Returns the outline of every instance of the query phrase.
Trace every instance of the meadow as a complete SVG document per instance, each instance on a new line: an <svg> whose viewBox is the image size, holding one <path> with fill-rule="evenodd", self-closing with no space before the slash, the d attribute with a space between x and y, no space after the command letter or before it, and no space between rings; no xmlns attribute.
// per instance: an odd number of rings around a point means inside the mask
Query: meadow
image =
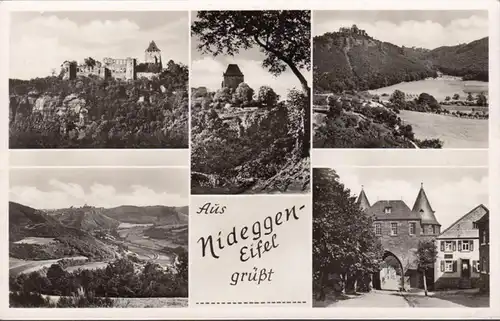
<svg viewBox="0 0 500 321"><path fill-rule="evenodd" d="M433 138L438 138L444 142L443 148L488 148L488 120L480 119L461 118L435 114L431 113L423 113L404 110L401 110L399 116L405 124L411 124L416 137L420 139Z"/></svg>
<svg viewBox="0 0 500 321"><path fill-rule="evenodd" d="M459 94L463 99L468 95L464 91L468 85L468 88L473 88L478 91L471 94L474 96L484 91L487 95L488 89L488 82L474 81L464 81L457 77L443 76L444 77L433 78L429 78L417 81L399 83L394 85L373 90L369 90L370 93L389 98L390 95L396 90L400 90L408 95L417 97L422 93L427 93L435 97L439 101L444 101L447 96L451 97L455 94Z"/></svg>

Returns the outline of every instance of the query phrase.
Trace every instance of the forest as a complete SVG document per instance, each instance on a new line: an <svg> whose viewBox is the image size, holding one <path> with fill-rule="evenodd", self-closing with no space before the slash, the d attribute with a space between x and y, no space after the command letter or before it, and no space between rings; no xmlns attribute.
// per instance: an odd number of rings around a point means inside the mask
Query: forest
<svg viewBox="0 0 500 321"><path fill-rule="evenodd" d="M255 101L250 94L254 91L243 82L233 94L226 95L227 88L221 89L215 93L195 94L198 98L193 105L191 125L192 145L192 171L195 172L192 182L193 194L212 188L218 192L227 193L240 193L250 188L260 180L267 180L279 173L288 163L301 157L296 148L297 140L301 139L302 130L301 126L307 104L306 97L302 92L294 90L290 91L286 101L277 102L278 97L272 89L264 86L260 88ZM259 107L254 111L246 114L241 118L237 116L233 117L232 121L224 121L221 115L230 114L238 109L238 104ZM231 102L237 106L222 107ZM247 93L242 98L242 91ZM206 175L199 175L195 173L202 173ZM214 185L213 180L218 180Z"/></svg>
<svg viewBox="0 0 500 321"><path fill-rule="evenodd" d="M108 264L106 268L91 270L84 270L80 269L73 272L68 272L59 264L54 264L45 271L21 274L16 277L10 276L9 280L10 294L10 307L100 307L112 307L114 302L108 298L128 297L132 298L169 297L188 297L188 256L186 251L181 248L177 248L178 260L173 268L165 269L154 263L149 262L139 269L130 259L122 258ZM47 295L62 296L55 304L41 295Z"/></svg>
<svg viewBox="0 0 500 321"><path fill-rule="evenodd" d="M69 80L63 80L62 75L28 80L9 79L10 95L10 109L9 142L10 148L188 148L188 70L186 66L169 61L166 68L156 77L149 79L143 78L133 81L124 81L113 79L105 80L92 76Z"/></svg>

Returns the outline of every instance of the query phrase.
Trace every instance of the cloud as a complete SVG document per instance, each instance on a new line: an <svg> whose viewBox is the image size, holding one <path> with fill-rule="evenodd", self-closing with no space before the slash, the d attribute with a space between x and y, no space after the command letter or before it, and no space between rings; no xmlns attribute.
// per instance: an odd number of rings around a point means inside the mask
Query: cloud
<svg viewBox="0 0 500 321"><path fill-rule="evenodd" d="M226 57L223 62L219 59L207 56L200 59L193 60L191 66L191 87L197 87L204 86L214 91L220 88L223 77L223 73L226 69L228 64L232 63L237 64L244 75L244 79L247 84L257 92L260 87L266 85L274 89L277 94L284 100L291 88L301 89L300 83L296 76L289 70L276 77L270 74L268 70L262 67L262 61L247 59L243 59ZM310 73L306 71L301 73L308 79L310 79Z"/></svg>
<svg viewBox="0 0 500 321"><path fill-rule="evenodd" d="M40 209L63 208L74 206L82 206L86 204L99 207L114 207L122 205L126 205L147 206L152 205L183 206L188 204L188 199L187 195L171 194L164 192L157 192L145 186L139 185L132 185L129 192L119 192L111 185L106 185L97 183L90 185L90 191L86 193L82 187L78 184L66 183L56 180L49 180L50 189L46 191L32 186L25 186L19 185L10 187L10 200L25 205Z"/></svg>
<svg viewBox="0 0 500 321"><path fill-rule="evenodd" d="M474 179L464 175L463 177L446 182L445 180L433 181L430 183L424 181L424 189L431 205L435 211L436 218L442 226L442 230L448 227L461 217L477 206L481 204L488 206L488 178L486 174L479 179ZM354 169L340 168L337 171L341 181L347 188L351 189L351 194L359 195L361 189L361 185L364 185L364 189L371 204L379 200L397 200L401 199L412 209L420 187L418 182L412 183L408 180L393 178L389 178L381 180L365 181Z"/></svg>
<svg viewBox="0 0 500 321"><path fill-rule="evenodd" d="M188 17L183 17L152 29L144 30L135 22L128 19L112 20L95 20L82 24L78 24L66 18L60 18L52 14L51 16L41 16L27 21L17 22L11 26L10 51L10 77L23 79L48 76L53 68L59 73L61 63L65 60L74 60L81 61L85 58L90 56L100 60L105 57L115 57L119 58L134 57L142 61L144 57L144 51L150 41L154 39L162 51L163 59L167 61L171 59L187 64L188 60Z"/></svg>
<svg viewBox="0 0 500 321"><path fill-rule="evenodd" d="M397 24L389 21L366 22L362 22L351 20L331 20L320 22L314 26L315 35L321 35L327 32L337 31L341 27L348 27L355 24L360 28L365 30L369 35L376 39L392 43L401 46L403 45L409 47L416 46L431 49L442 46L448 46L466 43L482 38L488 35L488 19L474 15L470 17L452 20L449 24L444 25L430 20L422 21L407 20Z"/></svg>

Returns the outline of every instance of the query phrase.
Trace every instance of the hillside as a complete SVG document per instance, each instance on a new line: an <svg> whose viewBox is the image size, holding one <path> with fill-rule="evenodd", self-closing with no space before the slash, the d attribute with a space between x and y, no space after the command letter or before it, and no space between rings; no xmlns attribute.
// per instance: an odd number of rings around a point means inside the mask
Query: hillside
<svg viewBox="0 0 500 321"><path fill-rule="evenodd" d="M125 205L113 208L103 209L102 214L108 217L121 222L139 224L146 224L153 223L159 225L168 225L187 224L188 220L187 211L187 206L178 208L177 207L161 206L146 206L142 207L138 206Z"/></svg>
<svg viewBox="0 0 500 321"><path fill-rule="evenodd" d="M423 55L423 59L429 60L433 65L436 68L446 74L450 75L463 77L464 80L475 80L488 81L488 53L489 47L488 42L490 38L486 37L467 44L462 44L455 46L445 46L437 48Z"/></svg>
<svg viewBox="0 0 500 321"><path fill-rule="evenodd" d="M419 59L419 55L392 44L374 39L361 30L354 28L348 29L342 29L338 32L329 33L314 37L314 58L314 79L315 89L320 91L337 92L345 90L361 90L374 89L398 83L404 81L418 80L428 77L437 76L436 72L429 67L427 63Z"/></svg>
<svg viewBox="0 0 500 321"><path fill-rule="evenodd" d="M74 228L65 226L52 217L42 211L13 202L9 202L9 231L10 255L20 259L50 259L68 256L82 255L92 259L100 259L114 257L114 253L106 247L103 243L84 231ZM54 242L49 242L42 244L25 244L13 243L28 237L49 238L53 238Z"/></svg>
<svg viewBox="0 0 500 321"><path fill-rule="evenodd" d="M81 208L70 208L58 210L53 214L57 219L61 223L66 226L77 228L86 231L90 231L98 229L112 229L118 227L120 223L116 220L106 216L101 213L98 209L89 206Z"/></svg>
<svg viewBox="0 0 500 321"><path fill-rule="evenodd" d="M437 76L437 71L450 75L462 77L466 80L488 80L488 37L470 43L456 46L437 48L433 50L401 47L372 38L363 31L354 27L350 28L342 28L338 31L314 37L314 87L317 92L332 92L337 93L346 90L362 90L375 89L392 85L406 81L414 81Z"/></svg>
<svg viewBox="0 0 500 321"><path fill-rule="evenodd" d="M52 76L27 80L9 79L9 148L188 148L188 70L186 66L170 61L164 71L157 77L150 79L142 78L132 81L122 81L115 79L102 79L95 76L86 77L82 76L72 80L66 80L61 77Z"/></svg>

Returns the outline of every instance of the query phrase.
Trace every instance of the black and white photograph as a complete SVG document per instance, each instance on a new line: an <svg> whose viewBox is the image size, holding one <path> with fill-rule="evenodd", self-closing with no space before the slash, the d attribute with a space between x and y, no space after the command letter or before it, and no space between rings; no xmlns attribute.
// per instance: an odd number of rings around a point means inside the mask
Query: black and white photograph
<svg viewBox="0 0 500 321"><path fill-rule="evenodd" d="M313 148L382 148L483 149L488 148L488 123L489 115L488 90L489 72L488 67L489 33L488 10L399 10L329 11L314 11L313 70Z"/></svg>
<svg viewBox="0 0 500 321"><path fill-rule="evenodd" d="M188 148L189 141L188 122L189 107L188 100L189 11L52 11L36 12L24 11L10 13L9 74L9 147L13 149L128 148L154 148L171 149Z"/></svg>
<svg viewBox="0 0 500 321"><path fill-rule="evenodd" d="M488 168L472 167L339 167L335 169L327 168L313 168L313 279L314 307L375 307L400 308L404 307L469 308L489 307L489 235Z"/></svg>
<svg viewBox="0 0 500 321"><path fill-rule="evenodd" d="M188 168L130 168L14 168L10 170L9 213L9 299L11 308L151 308L188 307L188 229L189 181Z"/></svg>
<svg viewBox="0 0 500 321"><path fill-rule="evenodd" d="M311 50L310 11L195 11L191 13L191 135L191 194L259 194L304 193L310 191L310 84Z"/></svg>

